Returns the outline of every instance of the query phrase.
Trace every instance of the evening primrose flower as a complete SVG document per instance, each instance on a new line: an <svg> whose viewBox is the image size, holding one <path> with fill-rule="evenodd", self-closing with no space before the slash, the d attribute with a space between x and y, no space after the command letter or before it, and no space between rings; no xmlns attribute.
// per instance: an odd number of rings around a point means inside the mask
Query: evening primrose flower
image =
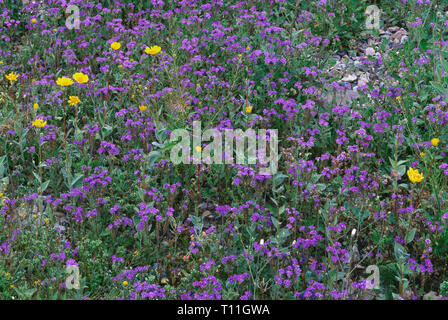
<svg viewBox="0 0 448 320"><path fill-rule="evenodd" d="M117 50L120 49L121 45L119 42L113 42L110 46L113 50Z"/></svg>
<svg viewBox="0 0 448 320"><path fill-rule="evenodd" d="M154 55L160 52L161 51L161 47L160 47L156 45L154 46L148 47L145 49L145 53L149 55Z"/></svg>
<svg viewBox="0 0 448 320"><path fill-rule="evenodd" d="M431 142L434 147L438 147L437 146L439 143L439 139L438 138L434 138L430 140L432 141Z"/></svg>
<svg viewBox="0 0 448 320"><path fill-rule="evenodd" d="M42 119L38 118L39 119L36 119L32 122L32 126L39 128L42 128L46 126L47 122L48 121L43 121Z"/></svg>
<svg viewBox="0 0 448 320"><path fill-rule="evenodd" d="M128 281L123 281L123 284L122 282L123 286L127 286L128 285Z"/></svg>
<svg viewBox="0 0 448 320"><path fill-rule="evenodd" d="M31 23L35 24L37 21L36 17L35 19L34 17L31 21Z"/></svg>
<svg viewBox="0 0 448 320"><path fill-rule="evenodd" d="M38 103L34 103L33 107L36 111L39 107Z"/></svg>
<svg viewBox="0 0 448 320"><path fill-rule="evenodd" d="M415 170L411 167L410 167L407 172L407 174L409 178L412 183L417 183L422 181L424 177L423 174L418 172L418 169L415 169Z"/></svg>
<svg viewBox="0 0 448 320"><path fill-rule="evenodd" d="M17 81L19 74L12 72L7 75L5 75L6 79L10 81L11 83L15 81Z"/></svg>
<svg viewBox="0 0 448 320"><path fill-rule="evenodd" d="M252 112L253 106L251 105L246 106L246 110L245 108L246 113L250 114Z"/></svg>
<svg viewBox="0 0 448 320"><path fill-rule="evenodd" d="M139 107L140 111L144 112L145 111L147 110L147 106L143 105L140 105Z"/></svg>
<svg viewBox="0 0 448 320"><path fill-rule="evenodd" d="M79 73L72 74L74 75L72 76L74 80L81 84L83 83L87 83L89 81L89 77L85 74L81 72L77 72Z"/></svg>
<svg viewBox="0 0 448 320"><path fill-rule="evenodd" d="M77 104L81 102L78 96L69 96L69 98L68 102L71 106L75 106Z"/></svg>
<svg viewBox="0 0 448 320"><path fill-rule="evenodd" d="M72 83L74 83L72 79L65 77L61 77L57 79L56 83L60 86L64 87L69 86L74 84Z"/></svg>

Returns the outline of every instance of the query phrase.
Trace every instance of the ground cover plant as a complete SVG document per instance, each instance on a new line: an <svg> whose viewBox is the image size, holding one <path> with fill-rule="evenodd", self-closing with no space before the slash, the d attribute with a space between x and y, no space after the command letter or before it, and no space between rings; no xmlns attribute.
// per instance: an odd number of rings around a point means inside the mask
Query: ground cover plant
<svg viewBox="0 0 448 320"><path fill-rule="evenodd" d="M441 0L366 1L362 0L288 0L206 1L184 0L117 1L63 0L22 1L0 0L0 299L445 299L448 295L448 99L448 3ZM270 175L259 174L260 164L173 163L169 155L174 145L169 136L176 128L190 130L194 121L200 121L203 129L277 129L278 137L277 171ZM366 9L372 5L379 10L378 26L369 29ZM203 153L209 142L191 146L192 153Z"/></svg>

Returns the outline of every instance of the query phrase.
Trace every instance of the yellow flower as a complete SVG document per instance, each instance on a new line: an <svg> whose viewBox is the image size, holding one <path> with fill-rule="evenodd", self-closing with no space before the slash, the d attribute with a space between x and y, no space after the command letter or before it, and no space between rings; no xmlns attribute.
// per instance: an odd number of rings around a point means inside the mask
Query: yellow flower
<svg viewBox="0 0 448 320"><path fill-rule="evenodd" d="M198 151L198 153L202 151L202 150L201 146L196 146L195 149L197 153Z"/></svg>
<svg viewBox="0 0 448 320"><path fill-rule="evenodd" d="M248 105L245 110L246 110L246 113L250 114L252 112L253 106L252 105Z"/></svg>
<svg viewBox="0 0 448 320"><path fill-rule="evenodd" d="M44 120L37 118L39 119L36 119L32 122L32 126L39 128L45 127L47 123L47 121L42 121Z"/></svg>
<svg viewBox="0 0 448 320"><path fill-rule="evenodd" d="M65 77L61 77L57 79L56 83L60 86L64 87L69 86L74 84L72 83L74 83L72 79Z"/></svg>
<svg viewBox="0 0 448 320"><path fill-rule="evenodd" d="M113 42L110 46L113 50L117 50L120 49L121 45L119 42Z"/></svg>
<svg viewBox="0 0 448 320"><path fill-rule="evenodd" d="M4 194L0 192L0 198L4 196Z"/></svg>
<svg viewBox="0 0 448 320"><path fill-rule="evenodd" d="M438 147L437 146L439 142L439 139L438 138L434 138L430 140L432 141L431 142L434 147Z"/></svg>
<svg viewBox="0 0 448 320"><path fill-rule="evenodd" d="M50 221L50 219L48 218L44 218L44 221L47 225Z"/></svg>
<svg viewBox="0 0 448 320"><path fill-rule="evenodd" d="M415 170L411 167L410 167L407 172L407 174L411 182L416 183L420 182L422 181L424 177L423 174L418 172L418 169L415 169Z"/></svg>
<svg viewBox="0 0 448 320"><path fill-rule="evenodd" d="M145 53L149 55L154 55L160 52L161 51L161 47L160 47L156 45L154 46L148 47L145 49Z"/></svg>
<svg viewBox="0 0 448 320"><path fill-rule="evenodd" d="M34 18L30 21L34 24L37 22L37 19Z"/></svg>
<svg viewBox="0 0 448 320"><path fill-rule="evenodd" d="M15 285L11 284L10 287L12 289L15 287L13 286Z"/></svg>
<svg viewBox="0 0 448 320"><path fill-rule="evenodd" d="M397 95L396 100L400 102L402 100L401 96L398 96Z"/></svg>
<svg viewBox="0 0 448 320"><path fill-rule="evenodd" d="M139 107L140 111L144 112L145 111L147 110L147 106L143 105L140 105Z"/></svg>
<svg viewBox="0 0 448 320"><path fill-rule="evenodd" d="M7 272L6 274L5 272L5 277L10 277L11 276L9 272Z"/></svg>
<svg viewBox="0 0 448 320"><path fill-rule="evenodd" d="M17 81L19 74L12 72L7 75L4 76L8 79L6 80L8 80L12 83L13 81Z"/></svg>
<svg viewBox="0 0 448 320"><path fill-rule="evenodd" d="M33 107L36 111L39 107L38 103L34 103Z"/></svg>
<svg viewBox="0 0 448 320"><path fill-rule="evenodd" d="M75 106L77 104L81 102L78 96L69 96L69 98L68 102L71 106Z"/></svg>
<svg viewBox="0 0 448 320"><path fill-rule="evenodd" d="M123 283L123 286L127 286L128 284L128 282L127 281L123 281L122 285Z"/></svg>
<svg viewBox="0 0 448 320"><path fill-rule="evenodd" d="M73 79L79 83L87 83L89 81L89 77L85 74L81 72L79 72L72 75Z"/></svg>
<svg viewBox="0 0 448 320"><path fill-rule="evenodd" d="M420 155L422 157L424 157L426 154L423 152L421 152Z"/></svg>

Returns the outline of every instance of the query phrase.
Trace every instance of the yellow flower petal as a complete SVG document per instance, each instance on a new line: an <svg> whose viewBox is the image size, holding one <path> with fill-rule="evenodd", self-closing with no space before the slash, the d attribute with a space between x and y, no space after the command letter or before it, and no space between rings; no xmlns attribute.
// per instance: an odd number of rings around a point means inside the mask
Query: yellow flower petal
<svg viewBox="0 0 448 320"><path fill-rule="evenodd" d="M154 46L148 47L145 49L145 53L149 55L154 55L160 52L161 51L161 47L160 47L156 45Z"/></svg>
<svg viewBox="0 0 448 320"><path fill-rule="evenodd" d="M113 50L117 50L120 49L121 45L119 42L113 42L110 46Z"/></svg>
<svg viewBox="0 0 448 320"><path fill-rule="evenodd" d="M430 140L432 141L431 142L434 147L438 147L436 146L438 145L440 140L438 138L434 138Z"/></svg>

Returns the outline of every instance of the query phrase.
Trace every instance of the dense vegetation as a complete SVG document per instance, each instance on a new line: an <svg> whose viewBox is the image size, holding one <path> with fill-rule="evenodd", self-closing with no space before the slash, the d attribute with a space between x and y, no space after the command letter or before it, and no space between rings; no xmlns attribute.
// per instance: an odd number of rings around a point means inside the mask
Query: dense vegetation
<svg viewBox="0 0 448 320"><path fill-rule="evenodd" d="M386 1L330 0L294 1L290 0L204 1L187 0L115 1L62 0L24 1L2 0L0 10L0 299L405 299L442 298L448 296L448 115L447 104L448 82L448 5L440 0L404 0ZM259 175L259 165L173 164L170 158L170 132L180 128L191 130L192 121L201 121L203 128L230 129L278 129L278 170L273 176ZM381 9L379 29L366 29L366 9L371 4ZM80 289L66 287L69 266L79 269ZM379 271L379 281L370 282L372 271ZM80 28L71 28L76 21L77 7L80 17ZM68 5L75 9L65 14Z"/></svg>

